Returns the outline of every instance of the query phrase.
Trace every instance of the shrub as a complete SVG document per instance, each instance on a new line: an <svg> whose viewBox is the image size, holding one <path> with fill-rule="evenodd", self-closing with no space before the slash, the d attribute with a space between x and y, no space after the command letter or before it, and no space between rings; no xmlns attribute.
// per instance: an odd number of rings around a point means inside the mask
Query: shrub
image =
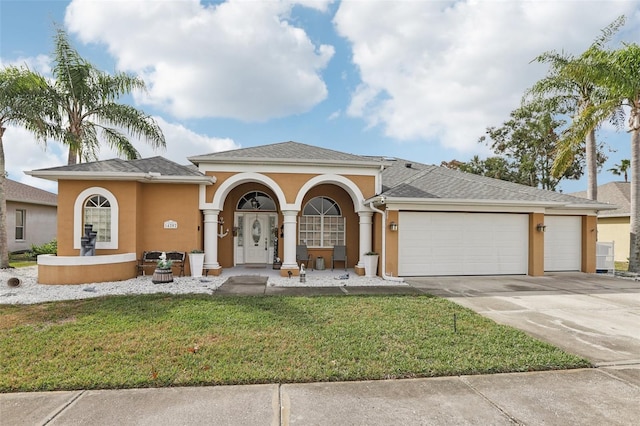
<svg viewBox="0 0 640 426"><path fill-rule="evenodd" d="M53 239L52 241L43 244L39 246L37 245L31 245L31 251L35 257L36 256L42 254L57 254L57 240Z"/></svg>

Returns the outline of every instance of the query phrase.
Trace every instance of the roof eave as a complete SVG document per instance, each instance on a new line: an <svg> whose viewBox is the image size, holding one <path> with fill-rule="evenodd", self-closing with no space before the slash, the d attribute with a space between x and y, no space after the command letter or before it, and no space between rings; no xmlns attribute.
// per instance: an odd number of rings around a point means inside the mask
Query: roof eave
<svg viewBox="0 0 640 426"><path fill-rule="evenodd" d="M581 210L614 210L616 207L605 204L573 204L564 202L550 201L530 201L512 200L470 199L432 198L389 197L384 195L378 195L365 200L367 204L371 202L376 204L399 205L415 204L432 205L468 205L479 206L483 205L520 207L527 206L550 208L557 208Z"/></svg>
<svg viewBox="0 0 640 426"><path fill-rule="evenodd" d="M331 167L340 166L345 166L361 168L371 168L380 169L380 163L371 161L328 160L308 159L301 158L291 159L284 158L282 159L266 158L222 157L193 156L186 159L198 166L201 164L261 164L286 165L297 164L310 164L318 166L327 166Z"/></svg>
<svg viewBox="0 0 640 426"><path fill-rule="evenodd" d="M25 174L35 177L54 181L63 180L93 180L116 181L134 181L147 183L151 182L164 183L183 183L213 185L217 180L215 176L184 176L162 175L158 173L132 173L110 172L76 172L44 171L26 171Z"/></svg>

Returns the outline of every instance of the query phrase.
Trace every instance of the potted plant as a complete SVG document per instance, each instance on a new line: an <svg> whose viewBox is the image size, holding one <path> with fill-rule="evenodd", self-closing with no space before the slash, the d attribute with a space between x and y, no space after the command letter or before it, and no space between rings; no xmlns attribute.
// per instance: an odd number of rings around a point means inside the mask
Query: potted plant
<svg viewBox="0 0 640 426"><path fill-rule="evenodd" d="M166 253L162 252L158 260L157 265L152 278L152 282L155 284L173 282L172 265L172 261L167 259Z"/></svg>
<svg viewBox="0 0 640 426"><path fill-rule="evenodd" d="M189 254L189 258L191 274L192 277L202 277L202 273L204 265L204 257L205 255L203 250L197 249L193 249Z"/></svg>
<svg viewBox="0 0 640 426"><path fill-rule="evenodd" d="M364 257L365 277L377 277L378 260L379 256L376 252L371 251L366 253L365 253Z"/></svg>

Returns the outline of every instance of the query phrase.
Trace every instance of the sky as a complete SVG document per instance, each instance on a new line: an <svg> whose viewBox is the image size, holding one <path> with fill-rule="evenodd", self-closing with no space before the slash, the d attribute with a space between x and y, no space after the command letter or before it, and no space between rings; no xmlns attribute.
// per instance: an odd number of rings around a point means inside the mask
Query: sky
<svg viewBox="0 0 640 426"><path fill-rule="evenodd" d="M360 155L384 155L435 165L455 159L466 162L476 154L483 158L490 154L486 145L477 142L489 126L500 126L520 104L524 91L546 75L548 66L533 61L540 53L553 50L579 56L617 16L626 15L626 23L608 47L620 47L622 42L640 42L640 1L533 0L381 1L281 0L254 1L159 0L0 0L0 66L23 65L50 77L53 53L53 37L56 26L64 28L78 53L104 72L124 71L144 78L148 91L121 98L156 118L165 135L167 150L154 151L143 141L133 140L142 157L161 155L182 165L191 156L286 141L294 141ZM24 171L66 165L68 151L55 141L37 142L26 130L8 125L3 140L9 178L57 193L56 183L24 175ZM623 179L606 171L630 156L630 135L605 123L597 135L609 158L598 177L599 184ZM562 182L559 188L565 193L586 190L586 179ZM99 159L115 158L115 154L103 145Z"/></svg>

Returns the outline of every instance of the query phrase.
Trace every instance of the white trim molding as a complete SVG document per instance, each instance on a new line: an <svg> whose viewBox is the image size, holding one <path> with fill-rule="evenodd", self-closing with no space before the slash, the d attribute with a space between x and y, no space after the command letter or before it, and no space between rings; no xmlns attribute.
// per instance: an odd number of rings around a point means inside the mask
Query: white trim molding
<svg viewBox="0 0 640 426"><path fill-rule="evenodd" d="M84 215L83 208L86 201L90 196L97 195L105 197L110 202L111 216L111 237L109 242L96 242L96 249L118 249L119 219L119 209L117 199L111 192L104 188L100 187L90 187L81 192L77 197L75 201L73 218L74 222L73 227L74 237L73 239L74 249L81 249L81 239L83 232L83 219Z"/></svg>

